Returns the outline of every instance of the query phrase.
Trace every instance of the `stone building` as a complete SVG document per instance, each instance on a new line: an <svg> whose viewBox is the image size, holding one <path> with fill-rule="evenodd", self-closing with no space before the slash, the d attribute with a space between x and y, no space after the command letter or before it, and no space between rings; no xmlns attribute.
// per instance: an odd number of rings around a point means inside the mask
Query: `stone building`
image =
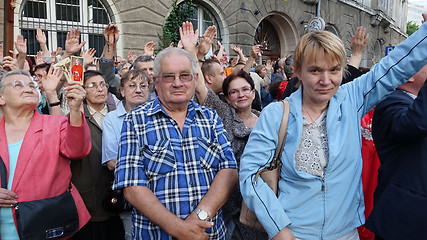
<svg viewBox="0 0 427 240"><path fill-rule="evenodd" d="M370 34L369 45L362 62L362 66L370 66L372 59L378 60L385 55L385 48L390 45L394 46L406 38L406 17L407 1L393 0L244 0L237 1L227 0L192 0L198 7L198 11L193 15L192 20L201 29L200 35L208 25L215 24L218 30L217 37L225 46L228 53L230 43L239 44L243 47L245 55L249 54L250 48L255 42L264 43L267 47L266 56L274 58L292 53L299 39L306 31L309 20L317 16L323 18L326 24L326 29L341 37L350 54L349 42L352 34L358 26L365 26ZM118 49L118 55L125 57L130 49L137 50L142 50L146 42L150 41L159 42L157 34L162 32L162 26L171 11L174 0L38 0L8 0L15 3L14 14L13 32L15 40L17 34L23 34L28 40L29 54L35 54L38 49L38 45L35 39L35 28L40 27L47 32L49 50L63 45L68 29L72 27L82 29L82 39L86 41L90 47L95 47L100 54L104 43L102 32L104 27L109 21L118 24L120 31L120 39ZM0 4L0 8L7 9L4 5L5 0Z"/></svg>

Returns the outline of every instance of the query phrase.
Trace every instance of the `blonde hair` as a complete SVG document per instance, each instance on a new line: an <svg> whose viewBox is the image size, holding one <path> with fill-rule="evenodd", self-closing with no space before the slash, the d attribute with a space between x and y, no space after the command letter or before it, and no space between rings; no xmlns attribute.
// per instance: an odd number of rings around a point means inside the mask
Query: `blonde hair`
<svg viewBox="0 0 427 240"><path fill-rule="evenodd" d="M342 42L337 36L330 32L326 31L313 31L304 35L301 39L296 47L295 52L293 57L294 61L294 72L300 72L305 58L316 60L317 59L323 59L327 56L333 61L340 64L344 71L346 53L344 46Z"/></svg>

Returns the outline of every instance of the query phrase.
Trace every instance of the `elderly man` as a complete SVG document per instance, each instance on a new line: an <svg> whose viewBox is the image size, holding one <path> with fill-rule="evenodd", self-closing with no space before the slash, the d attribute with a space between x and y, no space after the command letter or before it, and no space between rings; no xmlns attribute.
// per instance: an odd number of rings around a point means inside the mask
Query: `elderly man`
<svg viewBox="0 0 427 240"><path fill-rule="evenodd" d="M133 239L211 239L225 239L225 226L220 208L226 201L238 177L236 163L227 134L219 117L212 109L201 107L191 100L195 92L196 81L198 76L196 63L191 55L183 49L175 48L167 48L157 55L154 64L154 82L158 95L155 100L132 110L126 118L123 126L119 154L115 175L114 188L123 188L126 199L134 206L133 215Z"/></svg>

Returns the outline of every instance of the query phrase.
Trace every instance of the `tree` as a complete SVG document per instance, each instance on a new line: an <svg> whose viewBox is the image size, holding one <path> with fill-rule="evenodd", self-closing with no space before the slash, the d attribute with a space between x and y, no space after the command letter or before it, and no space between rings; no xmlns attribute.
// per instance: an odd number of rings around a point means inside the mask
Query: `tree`
<svg viewBox="0 0 427 240"><path fill-rule="evenodd" d="M190 0L185 1L177 5L177 0L173 4L171 12L162 28L162 35L158 34L160 51L161 50L168 47L172 42L176 45L180 39L179 31L179 27L182 26L183 22L188 20L194 13L197 9L197 6Z"/></svg>
<svg viewBox="0 0 427 240"><path fill-rule="evenodd" d="M406 32L408 35L409 36L413 33L418 30L419 26L415 23L411 21L409 22L407 22L407 28Z"/></svg>

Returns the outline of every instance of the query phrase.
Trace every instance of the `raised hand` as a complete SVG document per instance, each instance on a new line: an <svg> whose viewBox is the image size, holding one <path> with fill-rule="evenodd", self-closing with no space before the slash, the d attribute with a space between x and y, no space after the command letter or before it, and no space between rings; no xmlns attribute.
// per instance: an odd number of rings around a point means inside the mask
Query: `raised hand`
<svg viewBox="0 0 427 240"><path fill-rule="evenodd" d="M56 94L56 90L61 79L63 74L62 70L59 68L58 68L54 70L53 66L51 66L46 76L46 72L43 72L43 76L41 79L41 83L42 81L43 88L47 94Z"/></svg>
<svg viewBox="0 0 427 240"><path fill-rule="evenodd" d="M37 28L36 31L36 38L40 45L46 45L47 43L47 39L45 33L39 28Z"/></svg>
<svg viewBox="0 0 427 240"><path fill-rule="evenodd" d="M154 55L154 49L155 43L152 41L151 41L147 43L146 44L144 48L144 55L153 57Z"/></svg>
<svg viewBox="0 0 427 240"><path fill-rule="evenodd" d="M104 37L107 44L110 45L115 46L117 43L119 39L119 30L117 25L113 23L111 23L107 25L104 30Z"/></svg>
<svg viewBox="0 0 427 240"><path fill-rule="evenodd" d="M36 56L35 61L36 66L44 63L45 61L43 59L43 55L42 51L38 51Z"/></svg>
<svg viewBox="0 0 427 240"><path fill-rule="evenodd" d="M262 45L254 45L251 50L250 58L251 57L255 59L262 54L261 47L262 49Z"/></svg>
<svg viewBox="0 0 427 240"><path fill-rule="evenodd" d="M194 31L193 30L193 26L191 22L186 21L182 23L182 27L179 28L180 36L180 40L184 48L184 49L193 54L195 54L196 46L198 39L198 30Z"/></svg>
<svg viewBox="0 0 427 240"><path fill-rule="evenodd" d="M70 30L67 34L66 40L65 43L65 51L67 55L66 57L73 55L81 50L81 49L85 44L87 42L83 41L80 44L80 35L81 33L79 29L70 29Z"/></svg>
<svg viewBox="0 0 427 240"><path fill-rule="evenodd" d="M88 48L90 49L81 52L81 57L85 58L84 59L83 67L84 66L85 66L93 62L94 56L96 52L96 49L92 48Z"/></svg>
<svg viewBox="0 0 427 240"><path fill-rule="evenodd" d="M27 52L27 39L24 39L23 35L18 35L15 44L15 48L18 52L21 56L21 54L26 56Z"/></svg>
<svg viewBox="0 0 427 240"><path fill-rule="evenodd" d="M197 49L197 57L200 59L204 58L204 56L208 53L211 46L214 38L216 34L216 27L213 25L207 28L200 40Z"/></svg>
<svg viewBox="0 0 427 240"><path fill-rule="evenodd" d="M352 55L363 55L367 45L369 37L369 35L364 27L361 26L357 28L355 33L352 37L350 41L350 45L352 53Z"/></svg>

